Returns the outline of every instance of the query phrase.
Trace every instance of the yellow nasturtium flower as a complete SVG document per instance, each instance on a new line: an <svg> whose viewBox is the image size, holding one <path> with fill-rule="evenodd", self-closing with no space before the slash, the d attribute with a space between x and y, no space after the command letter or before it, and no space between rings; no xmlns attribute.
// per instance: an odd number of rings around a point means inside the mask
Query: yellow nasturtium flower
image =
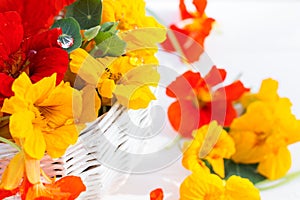
<svg viewBox="0 0 300 200"><path fill-rule="evenodd" d="M219 177L217 175L198 171L199 172L194 172L183 181L180 187L180 200L208 200L206 199L213 200L238 200L242 199L253 200L259 200L260 198L259 190L255 188L255 186L247 179L236 176L232 176L226 181L224 181Z"/></svg>
<svg viewBox="0 0 300 200"><path fill-rule="evenodd" d="M218 175L223 178L225 176L224 167L224 158L229 159L235 152L235 145L233 140L222 127L218 125L216 121L212 121L209 125L204 125L199 129L194 131L193 134L194 139L190 143L186 150L184 151L183 156L183 161L182 159L183 166L192 171L197 171L201 170L208 171L208 168L204 164L202 160L203 159L207 160L211 165L214 171Z"/></svg>
<svg viewBox="0 0 300 200"><path fill-rule="evenodd" d="M157 72L158 61L154 56L154 54L157 50L157 43L162 42L165 38L166 30L161 28L157 29L149 28L151 29L139 29L121 33L120 36L127 44L126 55L114 58L112 57L98 58L96 59L91 56L83 49L77 49L71 53L71 57L70 68L72 72L78 74L81 79L98 89L99 94L103 97L110 99L115 97L120 104L132 109L138 109L147 107L152 99L153 101L155 98L150 88L152 86L156 87L160 78L158 71Z"/></svg>
<svg viewBox="0 0 300 200"><path fill-rule="evenodd" d="M164 27L158 23L154 18L150 16L146 16L145 4L145 0L103 0L103 4L102 23L109 22L119 22L118 29L121 31L133 30L134 29L148 27Z"/></svg>
<svg viewBox="0 0 300 200"><path fill-rule="evenodd" d="M291 102L286 98L280 98L276 101L255 101L248 106L245 114L234 120L230 128L230 134L234 140L236 145L236 153L231 157L235 162L248 164L255 163L259 163L258 168L258 172L272 180L280 178L286 174L291 165L291 156L287 146L300 140L300 123L291 112Z"/></svg>
<svg viewBox="0 0 300 200"><path fill-rule="evenodd" d="M12 86L12 89L15 95L10 98L5 100L1 111L6 113L11 114L9 126L12 137L22 145L26 154L35 159L41 159L46 151L51 157L56 158L62 156L70 145L76 143L78 136L78 131L74 123L75 119L80 115L81 109L80 111L81 98L77 91L70 87L68 83L61 82L58 86L55 86L56 82L56 76L54 73L51 77L47 77L34 84L32 84L28 76L23 72L14 82ZM73 103L76 103L77 111L73 110Z"/></svg>

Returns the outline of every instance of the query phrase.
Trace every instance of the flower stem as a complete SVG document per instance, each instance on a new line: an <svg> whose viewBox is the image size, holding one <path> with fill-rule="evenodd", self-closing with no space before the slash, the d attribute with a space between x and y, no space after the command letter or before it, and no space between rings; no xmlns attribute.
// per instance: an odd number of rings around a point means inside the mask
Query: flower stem
<svg viewBox="0 0 300 200"><path fill-rule="evenodd" d="M294 180L295 179L300 177L300 171L298 171L287 175L281 179L277 181L266 180L258 183L256 185L257 188L261 191L272 189L283 185Z"/></svg>
<svg viewBox="0 0 300 200"><path fill-rule="evenodd" d="M21 149L18 145L11 141L5 138L0 136L0 142L2 142L8 144L19 151L21 151Z"/></svg>
<svg viewBox="0 0 300 200"><path fill-rule="evenodd" d="M182 137L178 134L170 144L169 144L164 148L169 149L170 149L177 144L180 146L179 144L179 140L180 141Z"/></svg>

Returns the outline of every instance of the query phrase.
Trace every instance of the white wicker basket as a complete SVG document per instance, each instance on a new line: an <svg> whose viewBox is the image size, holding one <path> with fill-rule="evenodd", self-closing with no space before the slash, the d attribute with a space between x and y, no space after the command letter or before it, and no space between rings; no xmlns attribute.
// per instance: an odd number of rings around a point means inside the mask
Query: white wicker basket
<svg viewBox="0 0 300 200"><path fill-rule="evenodd" d="M69 148L61 159L56 160L52 160L47 156L41 161L41 165L48 175L53 175L60 176L71 175L80 176L86 186L87 190L80 195L78 199L90 200L101 199L107 194L119 188L126 180L131 170L139 161L136 159L132 159L131 153L139 153L142 149L144 144L142 139L137 140L134 136L140 137L150 133L150 129L146 128L149 123L148 112L150 108L142 110L130 112L122 105L114 104L108 113L91 123L81 132L77 143ZM0 176L5 167L17 151L6 144L0 143Z"/></svg>

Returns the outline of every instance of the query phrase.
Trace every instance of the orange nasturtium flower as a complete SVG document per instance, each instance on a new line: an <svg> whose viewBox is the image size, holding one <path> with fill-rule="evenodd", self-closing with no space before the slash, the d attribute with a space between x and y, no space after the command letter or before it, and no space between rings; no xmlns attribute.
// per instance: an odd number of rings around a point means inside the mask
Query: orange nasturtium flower
<svg viewBox="0 0 300 200"><path fill-rule="evenodd" d="M198 71L198 73L190 71L185 72L184 74L178 77L167 87L166 94L171 97L178 99L170 105L168 109L168 116L171 124L175 130L185 137L191 137L192 131L204 125L209 123L213 120L216 120L220 125L229 126L234 118L238 115L233 106L233 102L239 99L243 93L249 90L243 86L242 82L236 81L229 85L222 87L215 87L223 82L226 76L226 71L223 69L219 69L213 66L206 76L202 77Z"/></svg>
<svg viewBox="0 0 300 200"><path fill-rule="evenodd" d="M208 199L213 200L238 200L242 199L253 200L259 200L260 198L259 190L247 179L236 176L231 176L227 181L223 181L221 178L214 174L205 173L201 172L194 172L183 181L180 187L180 200L204 200Z"/></svg>
<svg viewBox="0 0 300 200"><path fill-rule="evenodd" d="M56 181L52 181L52 183L48 184L43 184L41 183L33 185L28 182L27 183L23 183L23 185L27 184L27 188L25 188L26 192L23 195L23 199L30 200L34 199L35 200L69 200L76 199L80 194L82 192L86 190L85 186L80 178L81 177L71 176L66 176Z"/></svg>
<svg viewBox="0 0 300 200"><path fill-rule="evenodd" d="M172 32L168 34L167 40L162 44L165 49L171 51L177 51L177 53L181 53L184 58L191 62L197 61L202 53L205 39L209 34L212 28L212 26L215 20L212 18L208 18L204 12L207 4L207 0L193 0L193 3L196 8L196 12L189 12L186 7L185 0L180 0L179 6L182 20L174 24L169 25ZM178 43L178 46L175 44Z"/></svg>
<svg viewBox="0 0 300 200"><path fill-rule="evenodd" d="M183 153L182 163L184 167L192 171L204 171L208 172L209 170L205 165L202 160L207 160L211 165L215 173L219 175L220 177L224 178L225 174L224 169L224 158L228 159L235 153L234 141L221 126L217 125L216 121L212 121L209 125L203 125L200 129L193 131L194 138L188 145L186 149Z"/></svg>
<svg viewBox="0 0 300 200"><path fill-rule="evenodd" d="M12 137L18 142L29 156L35 159L40 159L44 156L45 150L51 157L56 158L62 156L70 145L76 143L78 136L78 132L74 122L78 115L80 114L81 102L80 94L66 83L61 82L58 86L55 86L56 82L56 75L54 74L50 77L45 78L33 85L28 77L24 72L13 82L12 89L15 95L10 98L5 100L1 111L6 113L11 114L9 126ZM73 107L74 102L79 109L74 112Z"/></svg>

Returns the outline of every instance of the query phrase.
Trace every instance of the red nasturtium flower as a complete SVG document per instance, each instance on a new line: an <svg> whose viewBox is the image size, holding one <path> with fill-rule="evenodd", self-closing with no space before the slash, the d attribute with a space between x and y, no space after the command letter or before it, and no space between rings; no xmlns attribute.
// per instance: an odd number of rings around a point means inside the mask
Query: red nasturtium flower
<svg viewBox="0 0 300 200"><path fill-rule="evenodd" d="M22 23L24 30L24 38L26 38L37 34L38 33L48 30L54 22L54 17L58 15L58 14L65 6L69 5L76 0L42 0L44 1L38 0L0 0L0 13L10 11L15 11L19 13L22 19ZM17 36L13 35L15 37Z"/></svg>
<svg viewBox="0 0 300 200"><path fill-rule="evenodd" d="M178 51L190 62L194 62L198 60L200 56L203 52L204 39L208 36L212 28L212 26L215 20L212 18L208 18L204 12L207 4L207 0L193 0L193 3L196 8L196 12L192 13L187 10L184 0L180 0L180 4L179 6L182 20L174 24L170 24L171 33L169 33L167 39L162 45L166 50L171 51ZM179 45L180 49L173 43L175 39Z"/></svg>
<svg viewBox="0 0 300 200"><path fill-rule="evenodd" d="M57 43L58 36L62 34L61 29L49 29L54 20L54 17L67 5L71 4L75 0L48 0L47 2L38 0L29 0L25 1L21 0L2 0L0 3L0 80L0 108L2 105L4 99L13 95L11 88L12 83L16 77L23 72L27 73L33 82L37 82L43 78L52 75L53 73L57 73L57 84L61 81L68 66L68 53L59 47Z"/></svg>
<svg viewBox="0 0 300 200"><path fill-rule="evenodd" d="M160 188L158 188L150 192L150 200L163 200L164 195L163 194L163 190Z"/></svg>
<svg viewBox="0 0 300 200"><path fill-rule="evenodd" d="M249 91L249 89L245 88L240 81L236 81L229 85L215 89L217 85L222 83L226 76L226 71L223 69L219 69L214 66L204 78L197 72L188 71L178 77L167 87L166 94L171 97L176 98L176 101L171 104L168 109L168 117L171 124L176 131L184 137L190 137L193 130L211 122L212 120L216 120L220 125L229 126L237 114L233 106L233 101L239 99L244 92Z"/></svg>

